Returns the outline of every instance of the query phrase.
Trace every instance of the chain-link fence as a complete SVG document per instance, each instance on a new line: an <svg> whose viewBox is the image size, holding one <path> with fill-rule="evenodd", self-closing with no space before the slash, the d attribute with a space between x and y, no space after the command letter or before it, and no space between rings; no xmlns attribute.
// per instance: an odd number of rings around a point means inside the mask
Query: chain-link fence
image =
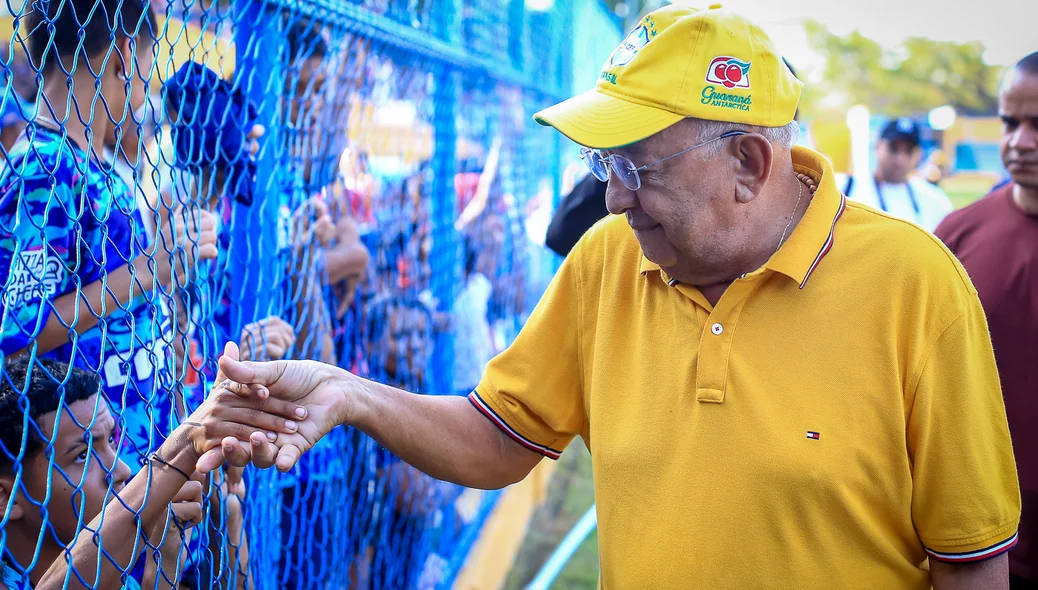
<svg viewBox="0 0 1038 590"><path fill-rule="evenodd" d="M399 462L366 436L345 427L327 437L289 474L245 470L243 486L232 469L203 479L201 497L177 497L181 509L197 499L198 515L161 506L159 511L116 494L133 478L152 478L181 442L176 429L212 388L225 341L238 342L243 358L316 358L406 389L429 394L464 394L476 385L486 360L509 343L552 274L555 262L539 244L572 154L553 133L534 129L531 113L570 93L573 42L568 34L583 3L554 3L535 11L522 0L36 0L7 0L9 30L4 38L0 192L0 260L3 372L0 386L0 545L4 586L21 589L45 582L103 588L448 588L497 496L438 482ZM86 534L97 556L85 566L66 549ZM121 502L134 517L121 520L102 510Z"/></svg>

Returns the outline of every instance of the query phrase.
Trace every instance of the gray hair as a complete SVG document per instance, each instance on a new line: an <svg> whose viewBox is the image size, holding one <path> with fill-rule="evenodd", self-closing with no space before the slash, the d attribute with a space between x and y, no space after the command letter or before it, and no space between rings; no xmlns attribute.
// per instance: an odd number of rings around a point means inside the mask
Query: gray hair
<svg viewBox="0 0 1038 590"><path fill-rule="evenodd" d="M767 127L691 118L686 120L694 122L697 135L697 142L704 142L718 137L730 131L741 131L758 134L766 138L774 145L789 150L798 142L800 134L800 126L797 121L793 121L786 125L779 127ZM705 148L718 152L723 149L723 142L716 142Z"/></svg>

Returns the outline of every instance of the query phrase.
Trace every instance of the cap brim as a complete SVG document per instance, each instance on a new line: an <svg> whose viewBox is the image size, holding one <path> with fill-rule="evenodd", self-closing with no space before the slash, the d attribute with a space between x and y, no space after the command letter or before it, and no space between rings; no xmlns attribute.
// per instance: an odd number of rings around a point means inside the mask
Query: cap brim
<svg viewBox="0 0 1038 590"><path fill-rule="evenodd" d="M899 133L901 132L895 132L893 133L888 133L881 136L882 140L890 142L905 142L915 146L921 146L921 139L918 135Z"/></svg>
<svg viewBox="0 0 1038 590"><path fill-rule="evenodd" d="M558 131L578 144L595 149L610 149L632 144L651 136L685 118L681 115L657 108L627 101L593 90L576 96L533 115L535 121L542 125L554 127Z"/></svg>

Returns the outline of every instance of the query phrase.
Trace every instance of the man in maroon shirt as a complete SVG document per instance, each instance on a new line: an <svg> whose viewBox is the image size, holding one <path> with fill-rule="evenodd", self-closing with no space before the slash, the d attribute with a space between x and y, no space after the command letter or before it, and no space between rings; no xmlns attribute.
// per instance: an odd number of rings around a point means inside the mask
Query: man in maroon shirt
<svg viewBox="0 0 1038 590"><path fill-rule="evenodd" d="M1019 474L1022 497L1022 510L1018 546L1009 554L1012 589L1038 589L1038 55L1038 51L1026 57L1007 73L1000 88L999 109L1002 121L1001 158L1012 180L974 204L948 216L935 232L959 258L974 282L986 312L1000 376Z"/></svg>

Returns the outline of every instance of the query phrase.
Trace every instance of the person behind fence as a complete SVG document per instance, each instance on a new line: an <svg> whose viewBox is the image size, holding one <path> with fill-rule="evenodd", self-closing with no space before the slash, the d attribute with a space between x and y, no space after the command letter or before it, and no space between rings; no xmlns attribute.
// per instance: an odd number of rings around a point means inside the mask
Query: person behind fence
<svg viewBox="0 0 1038 590"><path fill-rule="evenodd" d="M464 263L462 287L451 308L450 315L450 330L453 337L453 392L464 395L474 390L481 378L486 366L496 353L492 329L488 319L489 306L493 287L491 282L480 270L480 252L475 241L470 239L464 241Z"/></svg>
<svg viewBox="0 0 1038 590"><path fill-rule="evenodd" d="M5 96L0 113L0 153L0 163L6 160L8 153L13 147L24 130L26 117L30 114L28 106L19 96L15 90L9 88L4 92Z"/></svg>
<svg viewBox="0 0 1038 590"><path fill-rule="evenodd" d="M133 114L132 118L120 127L115 144L106 146L105 161L111 165L113 170L134 194L149 241L155 241L155 230L162 220L162 209L158 204L155 151L155 144L158 124L149 98L144 107Z"/></svg>
<svg viewBox="0 0 1038 590"><path fill-rule="evenodd" d="M118 453L124 437L97 375L54 360L23 356L5 359L0 387L0 518L4 522L0 587L11 590L61 588L67 576L93 588L139 588L136 580L124 576L139 555L152 552L143 579L143 588L177 586L185 531L202 520L202 472L214 469L224 461L223 448L259 437L267 441L268 433L291 431L291 419L298 419L297 406L271 399L256 403L219 388L147 458L147 464L136 477ZM242 512L233 504L227 515L229 529L241 531ZM231 345L227 351L237 359L237 349Z"/></svg>
<svg viewBox="0 0 1038 590"><path fill-rule="evenodd" d="M899 218L913 222L932 232L953 208L951 201L940 188L915 172L921 158L921 131L919 125L911 118L900 118L886 122L882 128L876 148L876 170L871 174L854 174L847 179L843 192L851 199L865 204Z"/></svg>
<svg viewBox="0 0 1038 590"><path fill-rule="evenodd" d="M1007 588L1007 552L1015 545L1020 515L1020 492L995 361L982 304L962 267L930 233L844 199L827 158L795 144L798 128L793 119L803 85L789 73L765 32L744 18L716 7L704 11L672 4L643 18L608 60L596 88L535 116L585 147L584 161L607 186L607 205L613 214L580 239L514 343L492 361L470 399L415 395L315 362L243 363L224 358L220 364L239 392L255 386L311 409L297 434L278 437L278 457L256 456L255 464L287 469L320 437L342 423L361 429L402 459L435 477L478 488L497 488L522 480L543 457L555 458L579 434L590 450L595 473L602 586L607 588L672 587L744 587Z"/></svg>
<svg viewBox="0 0 1038 590"><path fill-rule="evenodd" d="M187 392L187 406L197 405L215 378L216 346L231 335L234 302L230 253L233 239L234 203L250 206L257 197L255 155L264 129L256 123L256 108L240 89L221 79L215 71L196 63L186 63L165 85L165 104L171 120L172 160L174 170L165 173L161 199L166 210L183 203L195 204L217 217L218 258L207 265L207 273L178 293L189 313L179 315L178 336L194 342L201 354L189 362L201 370L201 382ZM297 327L276 314L245 325L240 336L242 358L279 359L299 350ZM210 547L208 554L198 551L193 552L191 577L205 579L208 571L225 569L213 561L221 559L224 534L218 527L219 519L209 519L215 525L205 531ZM215 494L210 497L210 509L215 512L224 510L224 501ZM241 500L231 493L225 496L231 508ZM234 473L230 480L240 483L241 473ZM242 532L240 545L245 548L247 540ZM239 585L246 582L245 576L239 576Z"/></svg>
<svg viewBox="0 0 1038 590"><path fill-rule="evenodd" d="M75 0L68 3L48 3L25 15L30 58L43 75L38 111L11 152L0 177L0 277L4 284L0 307L3 312L1 351L8 355L33 353L73 364L101 376L105 395L118 402L118 420L124 433L123 457L135 472L171 430L179 403L171 378L171 334L164 293L190 273L198 260L216 257L214 218L206 212L188 208L174 211L154 242L149 242L132 191L101 159L105 145L115 145L122 126L132 123L131 113L143 107L153 66L152 40L158 31L152 6L139 0ZM81 24L78 15L93 14ZM90 108L91 104L107 104L108 108Z"/></svg>
<svg viewBox="0 0 1038 590"><path fill-rule="evenodd" d="M1019 473L1023 508L1018 546L1009 555L1010 586L1015 590L1038 589L1038 432L1034 427L1038 420L1038 280L1038 51L1025 57L1007 71L1001 83L999 95L999 114L1002 121L1001 156L1011 181L973 204L949 215L935 232L961 261L975 284L985 309L999 371Z"/></svg>
<svg viewBox="0 0 1038 590"><path fill-rule="evenodd" d="M351 447L357 455L350 465L352 481L372 485L354 485L351 544L355 552L350 571L352 586L359 588L414 588L430 554L425 534L437 512L448 508L461 492L458 486L437 480L404 463L359 431L351 429ZM373 379L413 391L427 391L431 356L433 348L433 317L429 309L417 299L384 292L366 304L365 315L369 339L369 362ZM369 493L370 489L379 490L375 496Z"/></svg>

